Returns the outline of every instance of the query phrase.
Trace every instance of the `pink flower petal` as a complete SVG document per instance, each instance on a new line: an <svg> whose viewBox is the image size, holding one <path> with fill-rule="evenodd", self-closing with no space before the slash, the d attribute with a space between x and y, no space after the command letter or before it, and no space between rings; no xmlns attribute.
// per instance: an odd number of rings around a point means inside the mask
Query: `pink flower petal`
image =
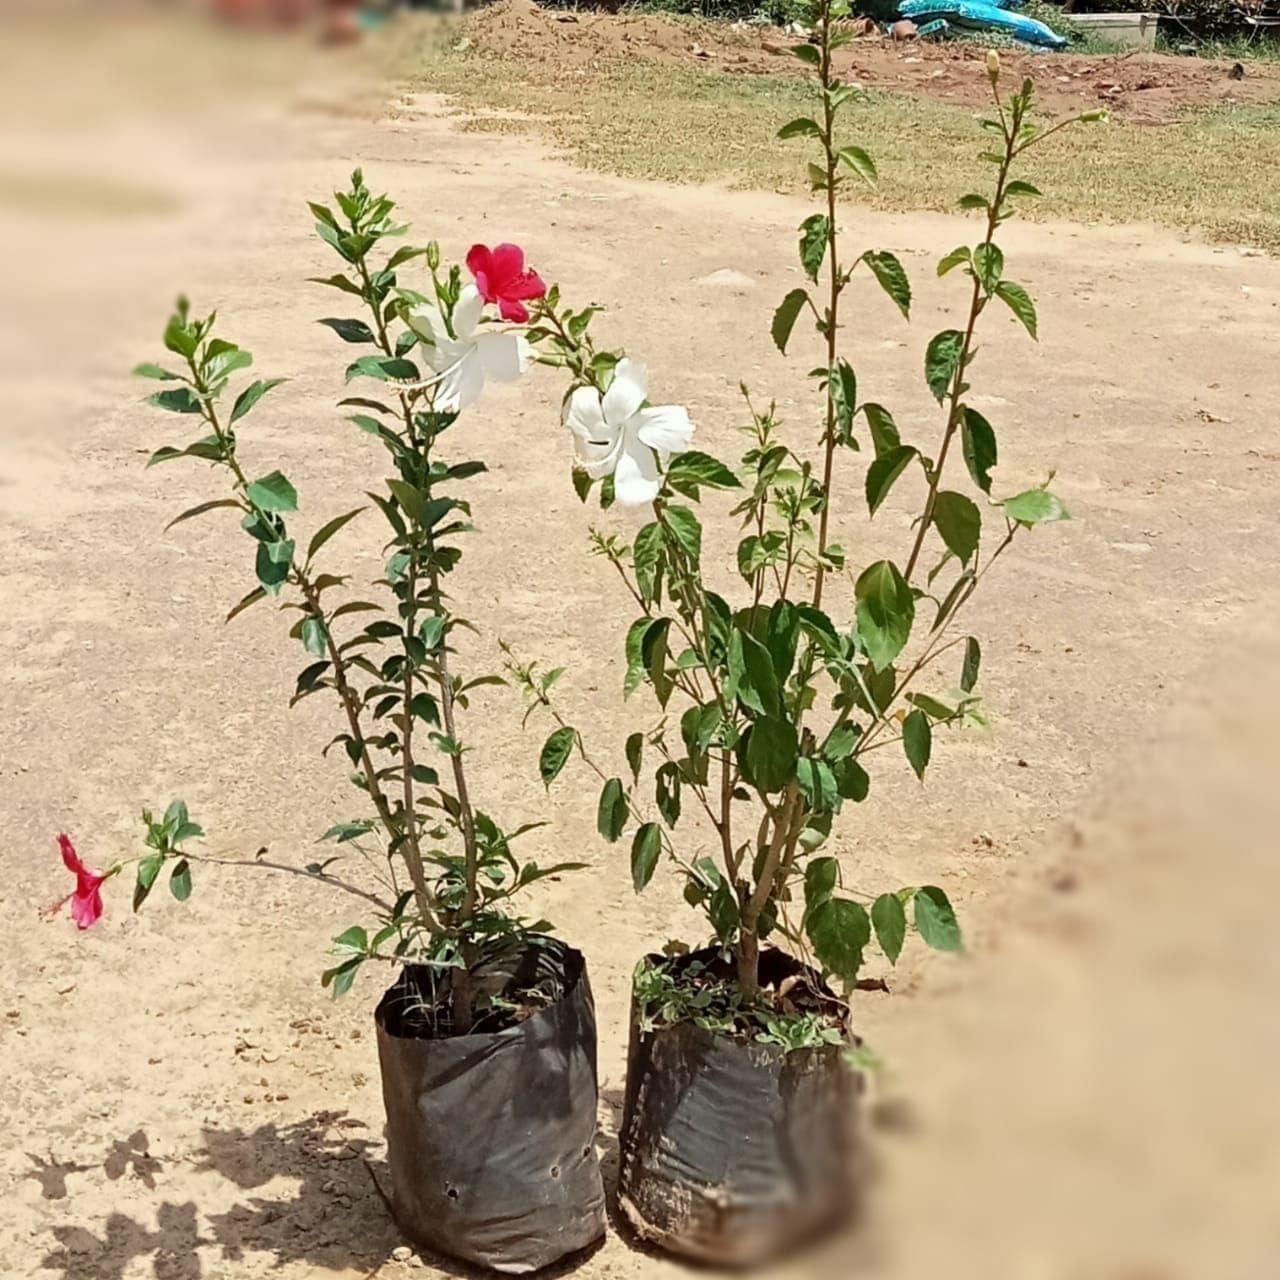
<svg viewBox="0 0 1280 1280"><path fill-rule="evenodd" d="M524 273L524 252L520 247L509 243L497 245L492 252L489 272L496 291L499 295L506 293L508 286Z"/></svg>
<svg viewBox="0 0 1280 1280"><path fill-rule="evenodd" d="M71 872L78 873L82 870L83 865L69 836L61 832L57 837L57 842L59 846L64 864Z"/></svg>
<svg viewBox="0 0 1280 1280"><path fill-rule="evenodd" d="M83 893L78 890L71 898L71 915L79 930L87 930L103 915L103 904L100 888L100 880L91 887L89 892Z"/></svg>

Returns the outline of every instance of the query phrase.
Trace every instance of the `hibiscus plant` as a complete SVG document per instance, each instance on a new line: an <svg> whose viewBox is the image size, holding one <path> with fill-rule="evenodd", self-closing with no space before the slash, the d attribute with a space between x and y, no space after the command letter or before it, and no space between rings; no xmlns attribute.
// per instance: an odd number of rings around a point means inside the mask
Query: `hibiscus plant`
<svg viewBox="0 0 1280 1280"><path fill-rule="evenodd" d="M848 256L839 236L838 201L848 184L877 180L873 159L840 137L839 123L861 91L835 74L835 54L847 41L844 0L815 0L807 37L791 50L816 76L816 111L779 131L813 148L807 174L820 206L799 228L799 262L808 283L789 292L773 314L771 335L779 351L807 359L817 402L811 447L799 447L780 425L775 408L747 399L746 447L736 467L690 447L694 428L684 408L650 405L651 380L643 362L593 345L590 312L566 310L554 290L537 306L528 337L572 378L563 413L575 447L574 485L583 501L598 482L600 505L645 505L649 518L632 537L594 529L591 549L614 568L637 612L625 638L625 695L647 683L661 716L625 738L623 775L602 770L555 706L546 678L528 665L510 664L535 706L558 721L542 752L544 778L555 777L576 748L601 775L598 829L608 842L629 841L633 887L643 891L664 858L683 876L685 899L705 914L716 947L731 966L715 974L701 964L692 983L642 965L636 991L649 1016L695 1016L706 1025L742 1024L784 1044L829 1037L834 1027L793 1004L802 1025L780 1028L760 989L761 944L772 938L850 993L873 937L889 962L896 964L910 928L936 950L958 950L962 936L948 895L935 884L876 891L850 883L829 844L837 816L869 795L871 753L898 744L908 767L923 781L937 730L982 721L976 691L982 648L956 624L977 586L1025 530L1068 517L1048 483L1008 496L993 496L997 434L969 395L979 327L990 308L1014 317L1036 338L1036 310L1026 290L1007 275L996 233L1018 203L1039 193L1011 174L1021 155L1071 121L1044 128L1034 123L1032 82L1003 93L996 55L988 63L994 110L981 124L991 137L992 193L965 195L960 207L981 214L981 237L943 257L937 273L965 278L962 319L928 341L923 375L940 411L935 440L911 443L888 408L862 392L849 349L847 315L862 281L879 286L908 318L912 289L899 259L879 250ZM831 537L842 471L863 458L861 492L873 518L896 488L912 490L917 513L903 554L860 565ZM706 584L702 499L722 494L741 530L734 555L738 587L733 599ZM712 836L715 857L699 850L690 815ZM803 316L814 322L813 354L798 327Z"/></svg>
<svg viewBox="0 0 1280 1280"><path fill-rule="evenodd" d="M531 350L518 325L546 288L515 245L475 246L467 256L468 282L459 266L442 267L439 245L407 246L391 200L372 194L358 170L333 207L312 203L317 232L342 261L339 272L316 281L362 306L364 315L320 320L358 353L345 369L346 380L382 386L342 400L356 429L385 449L393 475L365 501L318 524L304 545L290 528L300 504L296 485L278 469L264 471L245 460L240 441L248 415L283 379L257 379L229 395L231 377L252 364L252 354L215 332L215 315L197 316L181 298L163 336L177 368L145 363L136 373L171 385L150 397L151 404L199 424L195 439L154 452L149 466L187 458L210 464L228 482L224 493L179 514L171 525L223 509L235 512L252 545L255 584L229 612L228 620L262 601L292 615L290 634L304 653L290 705L319 694L336 698L342 726L327 748L345 754L360 801L355 814L322 836L365 856L382 888L375 921L354 925L335 939L335 962L322 977L337 995L349 988L360 966L372 959L422 963L443 978L438 992L457 1032L466 1032L484 1010L469 978L474 964L505 947L533 942L551 926L512 914L509 900L528 885L582 864L539 865L517 859L511 846L537 823L507 828L477 804L467 783L467 745L459 723L480 688L504 682L495 671L459 671L454 641L468 623L444 584L460 560L472 513L463 485L486 470L483 460L445 455L445 433L491 381L515 379L530 365ZM353 589L350 576L329 566L330 543L346 526L372 509L382 517L383 573L367 592ZM323 880L336 856L308 867ZM138 868L139 885L155 871L145 858ZM189 870L174 870L189 893ZM491 303L505 323L492 323Z"/></svg>

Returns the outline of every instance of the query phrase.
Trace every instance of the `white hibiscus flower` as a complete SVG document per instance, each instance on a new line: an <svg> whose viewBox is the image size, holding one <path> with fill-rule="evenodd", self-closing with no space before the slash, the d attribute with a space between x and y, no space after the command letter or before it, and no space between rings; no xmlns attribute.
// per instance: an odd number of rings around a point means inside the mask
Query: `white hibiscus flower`
<svg viewBox="0 0 1280 1280"><path fill-rule="evenodd" d="M616 367L613 379L603 396L594 387L580 387L573 392L565 409L565 423L573 435L578 462L594 480L613 474L616 500L625 504L646 504L656 498L661 486L661 469L670 454L687 450L695 428L685 408L678 406L646 406L648 367L639 361L624 357Z"/></svg>
<svg viewBox="0 0 1280 1280"><path fill-rule="evenodd" d="M423 356L439 377L430 381L437 387L433 407L439 412L456 413L478 400L487 381L512 382L527 370L532 359L532 349L523 334L505 329L477 329L486 302L474 285L465 285L452 314L454 337L450 333L439 308L429 302L414 308L406 314L406 323L424 341Z"/></svg>

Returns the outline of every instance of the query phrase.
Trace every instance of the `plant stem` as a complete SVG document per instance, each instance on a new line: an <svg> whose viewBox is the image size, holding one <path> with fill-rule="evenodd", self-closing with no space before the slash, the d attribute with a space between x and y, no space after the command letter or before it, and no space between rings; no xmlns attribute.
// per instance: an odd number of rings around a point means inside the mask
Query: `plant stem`
<svg viewBox="0 0 1280 1280"><path fill-rule="evenodd" d="M823 4L818 30L821 40L821 59L819 71L823 102L823 143L826 177L827 215L828 222L826 254L829 273L829 300L825 327L827 361L826 415L822 485L823 503L819 518L817 551L818 559L814 583L813 604L816 609L821 605L825 575L824 554L827 544L836 439L835 398L831 380L834 375L837 354L838 316L841 281L837 252L836 189L838 164L834 136L834 109L830 98L831 66L831 16L829 4Z"/></svg>
<svg viewBox="0 0 1280 1280"><path fill-rule="evenodd" d="M947 418L939 454L930 474L927 496L903 577L909 582L916 568L928 530L932 522L938 491L953 438L962 421L964 407L960 398L967 387L964 380L966 369L972 358L972 346L977 321L986 303L979 274L974 269L970 307L960 352L947 396ZM991 246L998 227L1009 173L1016 154L1016 139L1022 116L1016 110L1011 123L1006 121L997 90L997 103L1005 133L1005 154L999 170L995 194L988 206L987 225L982 245Z"/></svg>

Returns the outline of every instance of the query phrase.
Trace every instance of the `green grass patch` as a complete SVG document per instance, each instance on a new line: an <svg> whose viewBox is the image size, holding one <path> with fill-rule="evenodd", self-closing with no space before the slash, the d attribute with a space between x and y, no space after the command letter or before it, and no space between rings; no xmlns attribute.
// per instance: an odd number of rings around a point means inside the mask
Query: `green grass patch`
<svg viewBox="0 0 1280 1280"><path fill-rule="evenodd" d="M776 132L789 118L813 112L812 87L793 77L735 75L638 59L566 73L549 64L486 56L482 49L453 50L446 42L427 40L407 58L416 87L451 95L463 110L514 112L532 118L531 124L479 118L470 127L509 130L526 127L550 137L586 168L627 176L685 183L709 182L782 191L801 191L804 144L778 142ZM1034 216L1120 222L1145 221L1280 250L1280 106L1196 110L1171 125L1082 126L1044 144L1028 161L1025 176L1047 193ZM868 147L880 168L879 190L857 197L869 205L890 210L950 210L959 196L983 183L987 166L977 158L984 144L974 110L927 99L873 91L864 106L848 115L849 140Z"/></svg>

